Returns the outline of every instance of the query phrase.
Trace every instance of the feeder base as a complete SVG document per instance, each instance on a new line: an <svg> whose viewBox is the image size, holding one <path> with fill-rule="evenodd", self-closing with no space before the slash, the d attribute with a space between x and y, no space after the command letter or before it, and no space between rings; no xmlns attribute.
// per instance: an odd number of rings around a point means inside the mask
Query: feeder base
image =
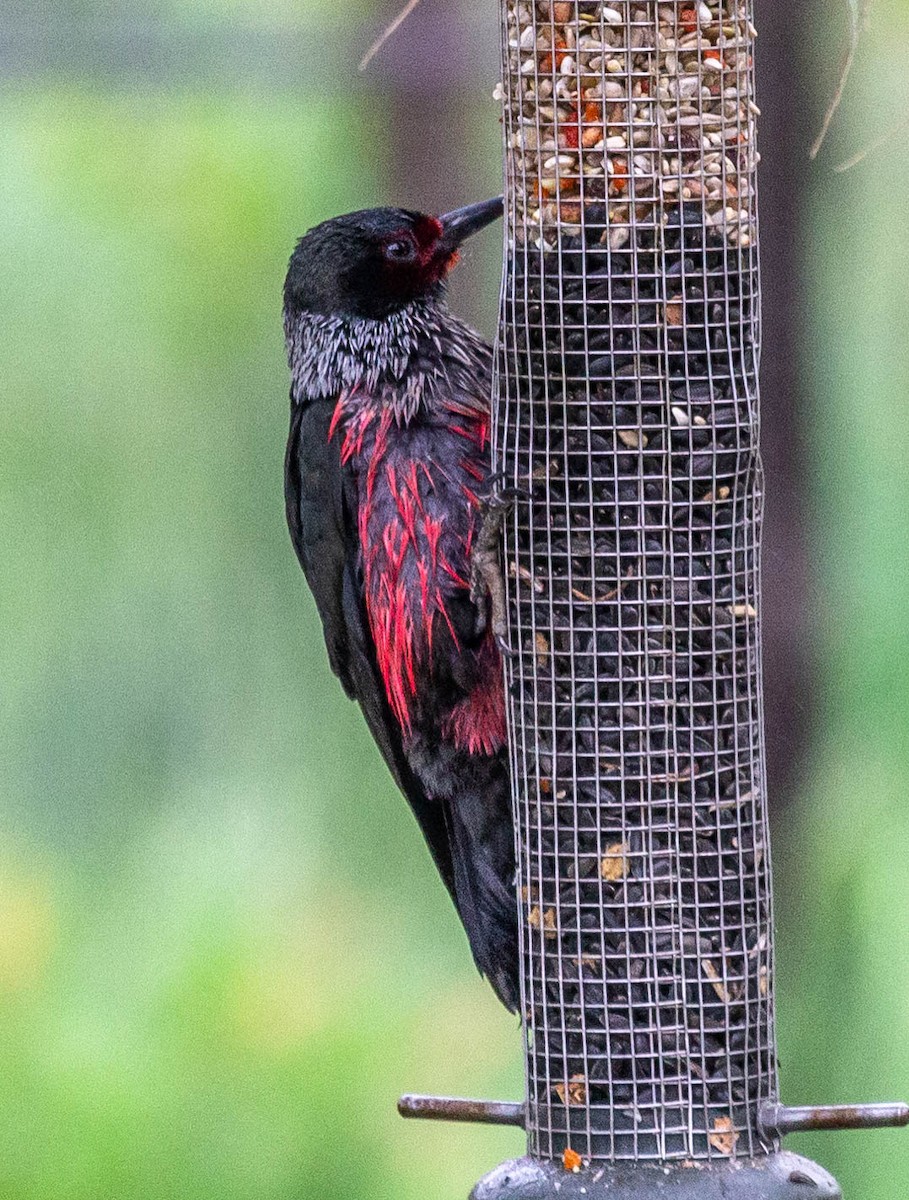
<svg viewBox="0 0 909 1200"><path fill-rule="evenodd" d="M549 1200L552 1196L564 1200L670 1200L841 1200L841 1190L833 1177L812 1161L788 1151L782 1151L758 1159L704 1166L595 1164L576 1173L564 1170L561 1166L525 1157L505 1162L478 1182L471 1193L470 1200Z"/></svg>

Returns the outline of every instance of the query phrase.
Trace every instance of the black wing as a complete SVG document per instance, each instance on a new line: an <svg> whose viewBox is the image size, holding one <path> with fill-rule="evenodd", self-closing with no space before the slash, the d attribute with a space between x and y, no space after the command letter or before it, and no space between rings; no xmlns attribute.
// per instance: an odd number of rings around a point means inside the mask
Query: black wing
<svg viewBox="0 0 909 1200"><path fill-rule="evenodd" d="M320 614L331 666L349 696L358 701L371 732L395 780L411 805L444 883L457 905L449 835L442 806L429 799L406 761L398 727L385 698L366 622L356 526L356 499L342 469L336 444L329 440L329 427L334 405L328 400L291 405L290 430L285 460L285 503L290 536Z"/></svg>

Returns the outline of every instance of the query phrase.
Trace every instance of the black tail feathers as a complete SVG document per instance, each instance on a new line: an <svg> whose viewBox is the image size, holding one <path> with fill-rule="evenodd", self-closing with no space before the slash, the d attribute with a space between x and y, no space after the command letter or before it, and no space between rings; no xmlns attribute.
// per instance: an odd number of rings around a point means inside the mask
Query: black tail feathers
<svg viewBox="0 0 909 1200"><path fill-rule="evenodd" d="M446 805L454 872L456 904L468 937L476 966L490 983L499 999L509 1011L518 1012L520 1003L517 901L514 882L514 855L511 820L498 820L490 810L496 807L489 792L482 794L461 794Z"/></svg>

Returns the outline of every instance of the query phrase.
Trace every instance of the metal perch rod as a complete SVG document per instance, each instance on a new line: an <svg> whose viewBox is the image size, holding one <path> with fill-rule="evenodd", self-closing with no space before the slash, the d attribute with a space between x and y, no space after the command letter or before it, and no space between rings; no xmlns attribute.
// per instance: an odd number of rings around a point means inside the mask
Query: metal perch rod
<svg viewBox="0 0 909 1200"><path fill-rule="evenodd" d="M902 1103L874 1103L859 1105L787 1106L777 1102L768 1102L761 1106L759 1117L760 1123L768 1135L779 1137L795 1132L818 1130L834 1130L863 1129L909 1125L909 1105Z"/></svg>
<svg viewBox="0 0 909 1200"><path fill-rule="evenodd" d="M788 1106L778 1102L768 1102L761 1106L759 1117L760 1123L767 1136L781 1137L794 1132L900 1127L909 1125L909 1104L898 1102L886 1102L857 1105ZM526 1127L526 1109L524 1103L412 1094L405 1094L398 1100L398 1110L401 1116L410 1119L426 1119Z"/></svg>
<svg viewBox="0 0 909 1200"><path fill-rule="evenodd" d="M523 1103L433 1096L426 1095L406 1094L398 1099L398 1111L402 1117L413 1119L425 1119L525 1127L526 1111Z"/></svg>

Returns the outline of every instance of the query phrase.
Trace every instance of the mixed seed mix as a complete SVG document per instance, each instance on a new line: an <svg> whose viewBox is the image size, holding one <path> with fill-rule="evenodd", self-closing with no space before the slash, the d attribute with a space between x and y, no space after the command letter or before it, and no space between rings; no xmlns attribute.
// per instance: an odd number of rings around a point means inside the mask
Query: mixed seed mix
<svg viewBox="0 0 909 1200"><path fill-rule="evenodd" d="M556 1160L568 1149L586 1159L727 1159L768 1149L757 1128L757 1107L776 1087L771 988L770 885L765 814L759 636L760 465L757 438L758 287L754 213L754 143L750 21L747 3L505 2L505 83L509 249L500 338L496 452L520 494L505 539L513 646L508 664L518 830L531 1150Z"/></svg>
<svg viewBox="0 0 909 1200"><path fill-rule="evenodd" d="M597 0L546 0L542 3L508 4L505 31L507 79L502 92L509 119L508 164L518 200L517 213L523 228L537 243L552 246L556 227L580 223L583 206L606 201L612 248L620 248L630 237L633 210L638 218L660 216L664 202L676 198L701 201L706 222L724 231L731 244L749 245L754 234L750 203L756 156L754 128L758 110L752 98L752 47L755 34L746 3L736 0L697 0L687 3L602 3Z"/></svg>

